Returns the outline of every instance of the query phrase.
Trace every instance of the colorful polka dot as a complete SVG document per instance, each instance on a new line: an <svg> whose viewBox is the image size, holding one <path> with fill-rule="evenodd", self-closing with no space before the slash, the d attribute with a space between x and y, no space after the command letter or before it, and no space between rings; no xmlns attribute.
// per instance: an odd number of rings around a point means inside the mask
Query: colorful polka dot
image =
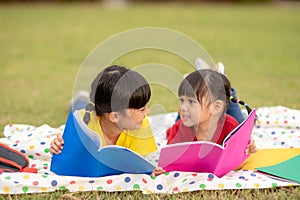
<svg viewBox="0 0 300 200"><path fill-rule="evenodd" d="M28 180L30 176L27 174L26 174L22 177L26 180L27 178Z"/></svg>
<svg viewBox="0 0 300 200"><path fill-rule="evenodd" d="M84 190L84 186L79 186L78 189L79 191L83 191Z"/></svg>
<svg viewBox="0 0 300 200"><path fill-rule="evenodd" d="M35 186L36 186L40 183L38 181L34 181L33 184Z"/></svg>
<svg viewBox="0 0 300 200"><path fill-rule="evenodd" d="M236 183L236 187L241 188L243 186L239 183Z"/></svg>
<svg viewBox="0 0 300 200"><path fill-rule="evenodd" d="M187 192L188 190L188 188L184 188L183 187L182 192Z"/></svg>
<svg viewBox="0 0 300 200"><path fill-rule="evenodd" d="M148 189L147 188L145 194L152 194L152 191Z"/></svg>
<svg viewBox="0 0 300 200"><path fill-rule="evenodd" d="M66 190L66 187L65 186L61 186L60 188L59 186L59 190Z"/></svg>
<svg viewBox="0 0 300 200"><path fill-rule="evenodd" d="M140 188L139 184L134 184L133 187L134 190L139 190Z"/></svg>
<svg viewBox="0 0 300 200"><path fill-rule="evenodd" d="M5 193L9 193L10 192L10 188L8 187L4 187L3 190Z"/></svg>
<svg viewBox="0 0 300 200"><path fill-rule="evenodd" d="M114 188L118 191L122 189L123 188L119 185L118 185Z"/></svg>
<svg viewBox="0 0 300 200"><path fill-rule="evenodd" d="M57 185L57 181L55 180L54 179L51 183L52 186L56 186Z"/></svg>
<svg viewBox="0 0 300 200"><path fill-rule="evenodd" d="M214 175L213 174L209 174L208 177L209 178L214 178Z"/></svg>
<svg viewBox="0 0 300 200"><path fill-rule="evenodd" d="M277 187L279 185L276 183L272 183L272 187Z"/></svg>
<svg viewBox="0 0 300 200"><path fill-rule="evenodd" d="M160 184L158 184L156 188L159 190L162 190L163 188L164 187Z"/></svg>
<svg viewBox="0 0 300 200"><path fill-rule="evenodd" d="M130 177L126 177L124 180L125 183L128 183L132 180L131 179Z"/></svg>
<svg viewBox="0 0 300 200"><path fill-rule="evenodd" d="M28 187L22 187L22 191L25 193L28 192Z"/></svg>
<svg viewBox="0 0 300 200"><path fill-rule="evenodd" d="M102 186L98 186L97 189L98 190L103 190L103 187Z"/></svg>
<svg viewBox="0 0 300 200"><path fill-rule="evenodd" d="M146 179L144 178L142 178L142 182L146 184L148 183Z"/></svg>

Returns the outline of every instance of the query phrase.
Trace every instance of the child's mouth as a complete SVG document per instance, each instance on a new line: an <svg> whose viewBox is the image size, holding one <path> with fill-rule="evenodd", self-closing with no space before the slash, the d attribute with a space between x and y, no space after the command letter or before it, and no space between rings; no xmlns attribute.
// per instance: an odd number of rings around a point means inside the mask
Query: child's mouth
<svg viewBox="0 0 300 200"><path fill-rule="evenodd" d="M182 115L182 119L185 120L192 118L189 116L191 115Z"/></svg>

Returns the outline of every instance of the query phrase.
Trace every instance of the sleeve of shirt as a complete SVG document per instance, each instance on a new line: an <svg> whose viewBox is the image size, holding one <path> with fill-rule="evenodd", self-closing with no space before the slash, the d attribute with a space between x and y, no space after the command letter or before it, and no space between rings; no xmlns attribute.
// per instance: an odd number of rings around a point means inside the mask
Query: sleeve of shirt
<svg viewBox="0 0 300 200"><path fill-rule="evenodd" d="M181 120L178 120L173 126L167 129L166 134L167 140L167 144L177 143L175 141L175 138L178 133L181 122Z"/></svg>

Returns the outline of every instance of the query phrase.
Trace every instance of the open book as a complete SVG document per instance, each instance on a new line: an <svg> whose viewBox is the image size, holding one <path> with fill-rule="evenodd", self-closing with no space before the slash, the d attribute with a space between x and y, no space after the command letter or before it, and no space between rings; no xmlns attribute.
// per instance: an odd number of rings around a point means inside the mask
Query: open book
<svg viewBox="0 0 300 200"><path fill-rule="evenodd" d="M297 155L287 160L277 164L270 166L255 168L260 172L266 173L264 174L273 178L281 180L297 182L299 185L300 183L300 175L299 171L300 167L300 154Z"/></svg>
<svg viewBox="0 0 300 200"><path fill-rule="evenodd" d="M82 120L79 112L75 111L74 113L70 112L64 131L63 137L64 141L64 148L60 154L54 154L52 158L50 170L59 175L90 177L97 177L127 173L139 173L151 174L155 167L155 166L138 154L124 147L114 145L102 146L101 137L96 133L87 127Z"/></svg>
<svg viewBox="0 0 300 200"><path fill-rule="evenodd" d="M162 147L158 163L158 166L163 168L167 171L176 171L199 172L203 172L212 173L219 177L221 177L237 167L246 159L250 156L245 151L250 140L253 127L255 122L256 115L256 111L257 110L253 109L246 119L227 135L223 141L222 145L207 141L187 142L172 144Z"/></svg>

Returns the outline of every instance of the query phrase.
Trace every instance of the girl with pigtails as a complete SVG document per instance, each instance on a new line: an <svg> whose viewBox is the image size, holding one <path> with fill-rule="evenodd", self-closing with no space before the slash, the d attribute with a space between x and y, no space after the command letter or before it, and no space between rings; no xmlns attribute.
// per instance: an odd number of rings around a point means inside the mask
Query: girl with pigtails
<svg viewBox="0 0 300 200"><path fill-rule="evenodd" d="M251 108L245 103L236 99L231 96L231 86L230 82L225 75L214 70L210 69L200 69L202 70L195 71L188 75L181 83L178 90L179 102L179 109L180 119L171 127L167 131L167 136L168 144L180 143L180 142L203 141L210 141L218 144L222 144L223 139L239 124L236 119L225 113L231 101L245 106L248 112L251 112ZM251 139L246 151L249 153L256 153L256 147L253 139Z"/></svg>

